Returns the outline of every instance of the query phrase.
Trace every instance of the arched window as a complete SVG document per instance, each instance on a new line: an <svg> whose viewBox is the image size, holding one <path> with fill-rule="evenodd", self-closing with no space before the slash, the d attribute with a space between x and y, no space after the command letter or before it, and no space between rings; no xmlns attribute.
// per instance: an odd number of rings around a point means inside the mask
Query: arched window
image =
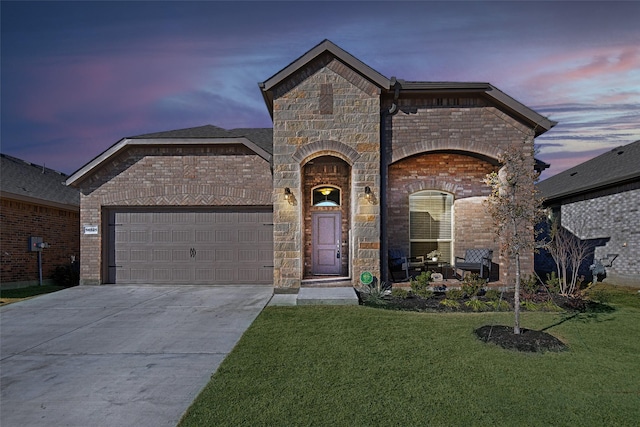
<svg viewBox="0 0 640 427"><path fill-rule="evenodd" d="M341 202L341 192L339 188L332 186L324 185L314 188L312 192L312 202L313 206L340 206Z"/></svg>
<svg viewBox="0 0 640 427"><path fill-rule="evenodd" d="M452 229L452 215L453 195L438 191L427 190L415 193L409 196L409 207L410 215L409 220L411 256L427 256L434 251L439 251L439 260L448 262L452 261L453 234Z"/></svg>

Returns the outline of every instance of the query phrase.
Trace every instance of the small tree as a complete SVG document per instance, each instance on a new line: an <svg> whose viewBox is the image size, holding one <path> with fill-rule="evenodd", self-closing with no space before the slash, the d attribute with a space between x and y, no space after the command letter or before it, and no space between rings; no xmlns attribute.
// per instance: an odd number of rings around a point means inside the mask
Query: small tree
<svg viewBox="0 0 640 427"><path fill-rule="evenodd" d="M485 204L495 224L500 244L501 253L515 261L515 291L514 306L515 311L514 334L520 334L520 279L521 275L520 256L526 253L532 253L536 245L536 232L533 227L542 215L542 201L535 186L539 174L534 170L534 154L533 131L522 140L525 146L518 144L513 144L505 148L498 161L503 165L499 172L494 172L486 176L485 183L491 187L492 191Z"/></svg>
<svg viewBox="0 0 640 427"><path fill-rule="evenodd" d="M559 293L566 296L574 294L577 290L579 281L578 274L580 266L586 257L590 248L587 242L572 233L567 229L559 225L558 219L552 219L550 226L550 240L545 243L544 247L555 261L557 273L559 289Z"/></svg>

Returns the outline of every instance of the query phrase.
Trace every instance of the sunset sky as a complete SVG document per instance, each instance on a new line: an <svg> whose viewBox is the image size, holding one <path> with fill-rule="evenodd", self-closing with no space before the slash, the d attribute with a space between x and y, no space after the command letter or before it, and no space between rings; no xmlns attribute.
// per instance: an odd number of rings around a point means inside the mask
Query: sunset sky
<svg viewBox="0 0 640 427"><path fill-rule="evenodd" d="M540 159L552 164L543 179L612 148L640 140L640 2L479 2L392 2L302 2L57 2L1 1L1 152L67 173L74 172L123 137L210 124L225 128L272 126L258 85L326 38L387 77L395 76L407 80L488 82L539 113L560 123L537 140Z"/></svg>

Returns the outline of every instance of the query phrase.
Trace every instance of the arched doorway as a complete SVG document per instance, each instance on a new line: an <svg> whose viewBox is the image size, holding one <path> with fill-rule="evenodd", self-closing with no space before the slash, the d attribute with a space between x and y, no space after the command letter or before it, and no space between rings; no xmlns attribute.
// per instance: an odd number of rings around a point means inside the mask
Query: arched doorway
<svg viewBox="0 0 640 427"><path fill-rule="evenodd" d="M303 236L304 246L304 277L309 278L326 275L331 276L348 276L349 271L349 243L351 183L351 167L342 159L332 156L320 156L309 161L303 166L302 175L302 197L304 224Z"/></svg>

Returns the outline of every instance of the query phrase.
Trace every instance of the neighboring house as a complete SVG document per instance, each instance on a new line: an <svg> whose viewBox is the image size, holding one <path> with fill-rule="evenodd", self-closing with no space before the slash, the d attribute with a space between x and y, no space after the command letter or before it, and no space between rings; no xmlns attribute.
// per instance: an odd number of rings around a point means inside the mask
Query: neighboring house
<svg viewBox="0 0 640 427"><path fill-rule="evenodd" d="M39 284L38 254L29 250L29 237L40 237L51 246L42 251L42 270L43 282L47 281L57 266L70 265L73 257L80 257L79 223L80 199L78 190L65 185L66 175L59 172L2 154L1 165L0 196L1 200L0 221L0 283L3 288L20 287Z"/></svg>
<svg viewBox="0 0 640 427"><path fill-rule="evenodd" d="M581 240L586 241L592 248L581 273L590 278L589 266L595 262L601 262L606 270L607 281L616 284L640 284L640 140L630 144L615 148L601 155L551 177L539 183L538 188L545 199L545 204L560 220L560 224ZM536 269L544 269L542 257L539 264L536 260Z"/></svg>
<svg viewBox="0 0 640 427"><path fill-rule="evenodd" d="M124 138L68 178L67 183L81 190L81 225L98 227L98 234L82 234L81 282L86 284L119 283L267 283L281 290L297 288L308 279L327 278L358 284L362 272L370 272L380 280L387 280L387 252L392 249L419 256L438 248L444 261L451 262L469 248L490 248L499 254L492 222L482 204L491 191L482 181L486 174L499 168L498 158L503 148L516 142L528 151L532 142L524 143L526 134L540 135L556 124L486 83L418 82L385 77L326 39L259 86L273 121L273 129L225 129L209 126ZM508 260L493 256L502 281L510 279ZM525 270L533 271L533 255L524 257Z"/></svg>

